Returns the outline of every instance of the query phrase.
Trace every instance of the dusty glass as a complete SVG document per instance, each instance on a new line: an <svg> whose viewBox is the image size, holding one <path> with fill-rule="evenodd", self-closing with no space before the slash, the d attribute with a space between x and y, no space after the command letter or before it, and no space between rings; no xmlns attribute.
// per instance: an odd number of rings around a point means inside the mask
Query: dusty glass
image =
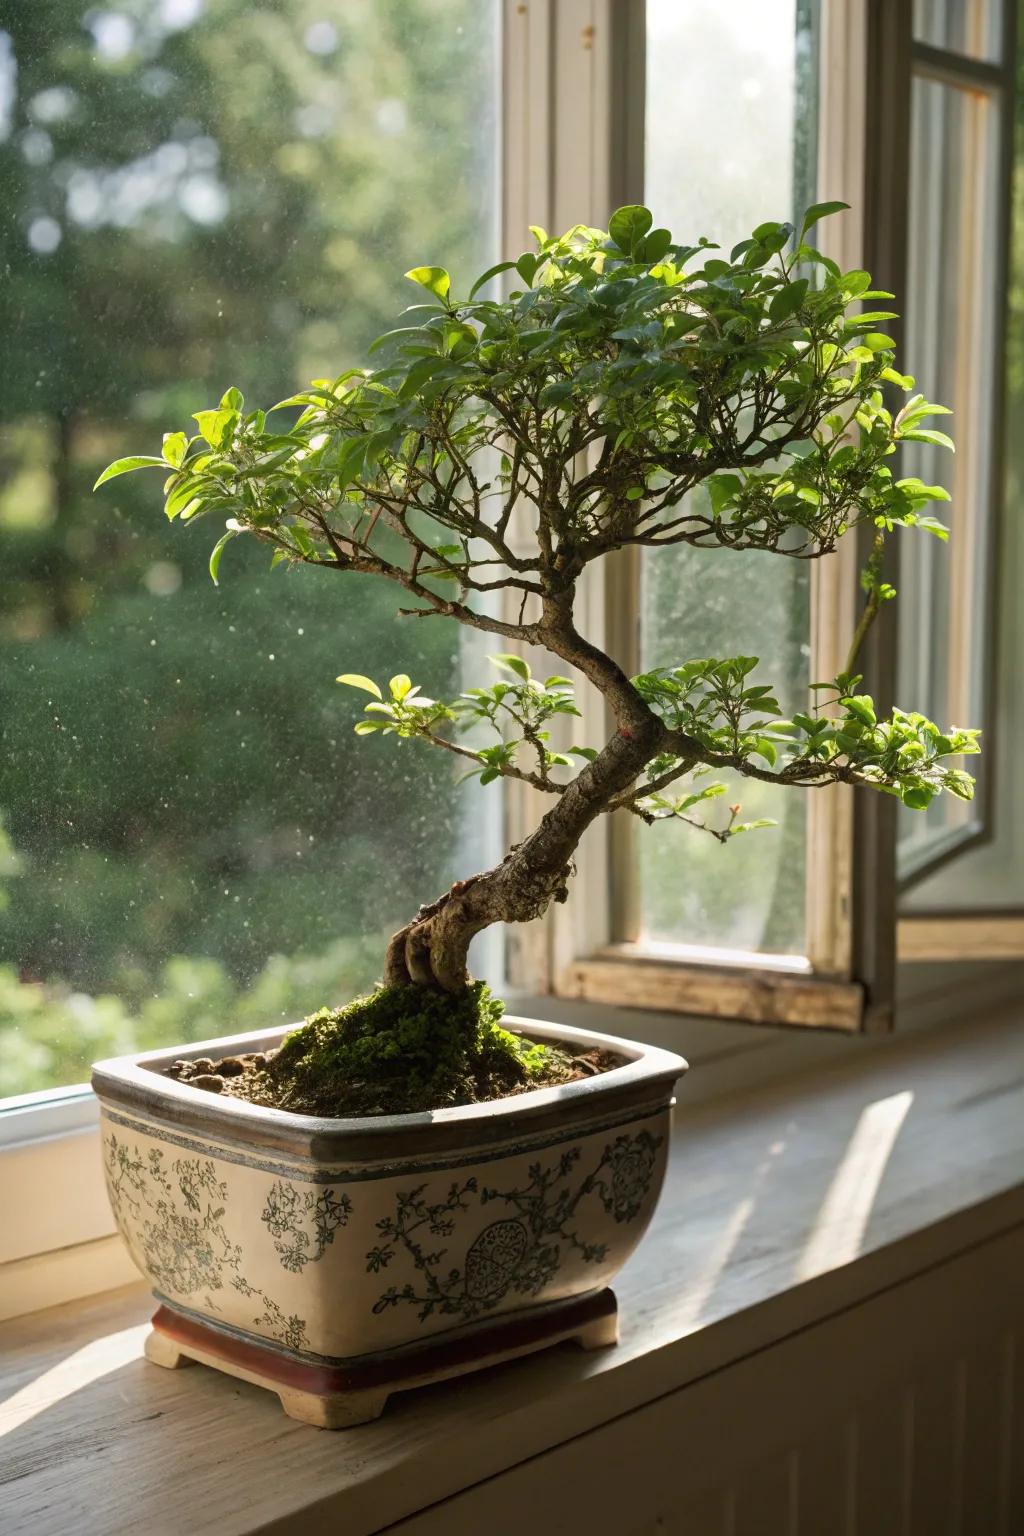
<svg viewBox="0 0 1024 1536"><path fill-rule="evenodd" d="M727 248L767 218L790 218L812 200L816 149L817 7L789 0L769 6L750 0L725 6L706 0L681 6L670 0L648 0L646 197L657 218L686 240L706 233ZM779 827L746 833L725 845L681 823L660 825L637 832L640 937L651 942L799 956L805 947L806 802L802 796L750 780L730 785L726 803L742 804L742 820L773 816ZM753 552L694 550L684 546L645 555L642 565L641 655L644 666L675 665L694 656L759 655L758 679L776 682L784 710L802 707L809 679L809 578L807 564ZM712 806L708 818L717 826L729 818Z"/></svg>
<svg viewBox="0 0 1024 1536"><path fill-rule="evenodd" d="M913 17L913 35L916 40L931 46L989 61L1000 58L1003 36L1002 13L1004 0L914 0Z"/></svg>
<svg viewBox="0 0 1024 1536"><path fill-rule="evenodd" d="M921 392L953 410L947 426L958 447L955 456L933 444L907 444L902 471L949 487L953 500L936 509L951 531L949 549L927 536L906 537L900 541L898 703L906 698L943 725L984 727L988 657L986 597L990 585L995 511L994 404L998 381L994 373L996 309L990 274L999 239L998 174L998 104L988 96L921 78L913 84L907 298L905 304L906 350ZM973 804L943 795L923 814L900 810L900 866L907 877L968 835L984 808L981 794Z"/></svg>
<svg viewBox="0 0 1024 1536"><path fill-rule="evenodd" d="M498 0L290 0L255 8L246 0L144 0L92 10L71 0L7 6L0 32L0 632L0 1095L80 1080L93 1056L267 1024L349 997L379 974L385 935L464 866L475 867L487 794L454 795L449 770L416 748L354 738L358 704L333 682L340 671L413 672L429 691L458 687L461 642L451 628L396 621L393 591L319 572L269 572L266 552L235 545L215 590L206 572L210 527L174 535L161 516L158 482L132 475L91 496L98 469L237 385L255 403L278 401L307 380L363 361L366 345L416 293L400 274L419 261L446 263L458 277L480 272L497 254Z"/></svg>

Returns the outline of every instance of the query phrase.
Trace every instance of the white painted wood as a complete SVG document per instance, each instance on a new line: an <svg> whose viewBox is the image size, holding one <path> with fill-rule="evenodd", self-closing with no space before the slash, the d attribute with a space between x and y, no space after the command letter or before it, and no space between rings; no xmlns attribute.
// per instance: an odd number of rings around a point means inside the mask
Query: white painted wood
<svg viewBox="0 0 1024 1536"><path fill-rule="evenodd" d="M623 1330L620 1348L589 1357L561 1348L483 1375L398 1398L378 1423L330 1436L291 1423L268 1394L204 1370L161 1372L140 1358L150 1301L139 1288L0 1326L0 1524L6 1536L74 1530L77 1536L145 1531L147 1536L226 1536L253 1530L369 1536L474 1487L548 1453L617 1421L606 1450L588 1455L580 1483L598 1489L607 1463L639 1496L629 1509L633 1531L658 1530L638 1498L655 1472L637 1479L629 1425L684 1389L699 1391L739 1370L740 1393L700 1398L724 1448L734 1438L748 1402L770 1402L754 1467L793 1448L785 1427L797 1390L769 1399L776 1347L796 1348L797 1375L824 1385L814 1349L800 1342L825 1325L838 1327L833 1349L851 1355L849 1384L858 1402L879 1388L864 1330L843 1322L857 1308L879 1305L884 1349L902 1349L916 1310L934 1316L946 1291L919 1292L908 1323L884 1298L959 1263L1024 1223L1024 1027L975 1019L965 1026L883 1042L848 1041L838 1059L785 1084L774 1083L688 1110L683 1089L665 1198L650 1234L618 1286ZM875 1103L913 1092L868 1213L855 1208L856 1255L841 1212L833 1212L835 1248L816 1241L821 1269L799 1285L793 1279L859 1123ZM1017 1246L1005 1252L996 1270L958 1269L952 1294L984 1296L972 1309L979 1322L1015 1332L1013 1317L999 1318L1024 1259ZM659 1459L680 1481L686 1445L667 1419ZM481 1530L499 1535L514 1506L498 1501ZM1004 1496L1016 1536L1020 1496L1012 1483ZM891 1378L901 1386L910 1367L901 1355ZM1002 1416L1000 1444L1020 1432ZM991 1349L986 1335L963 1348Z"/></svg>
<svg viewBox="0 0 1024 1536"><path fill-rule="evenodd" d="M867 12L866 0L845 0L844 5L821 7L819 136L816 198L849 202L849 210L819 225L814 236L845 271L863 267L864 235L861 213L865 163ZM851 975L853 788L840 785L835 793L808 795L806 881L807 956L816 972L847 978ZM855 539L842 540L831 558L811 562L811 680L829 679L842 671L856 622L858 589Z"/></svg>
<svg viewBox="0 0 1024 1536"><path fill-rule="evenodd" d="M62 1248L31 1255L0 1265L0 1322L68 1302L99 1294L136 1281L138 1273L119 1235L112 1231L108 1235ZM113 1217L107 1204L106 1225L112 1225Z"/></svg>
<svg viewBox="0 0 1024 1536"><path fill-rule="evenodd" d="M718 1509L731 1536L907 1536L923 1490L930 1490L943 1514L929 1536L996 1536L1009 1499L1024 1486L1024 1459L1005 1463L1001 1432L1014 1433L1020 1417L1003 1391L999 1363L1005 1356L1004 1339L1024 1332L1024 1291L1005 1281L1024 1264L1024 1226L756 1354L390 1528L394 1536L509 1536L539 1521L545 1536L619 1536L624 1529L655 1533L714 1530ZM978 1368L961 1415L955 1399L947 1403L947 1455L914 1434L921 1361L952 1370L964 1345ZM824 1453L829 1481L814 1490L828 1499L826 1523L819 1523L822 1505L808 1506L801 1481L805 1467L813 1480ZM962 1497L950 1488L961 1471Z"/></svg>
<svg viewBox="0 0 1024 1536"><path fill-rule="evenodd" d="M98 1127L94 1125L60 1135L0 1149L0 1191L4 1192L2 1200L3 1219L0 1223L0 1266L44 1251L90 1241L108 1235L114 1230L100 1171ZM65 1192L59 1204L47 1197L55 1187Z"/></svg>

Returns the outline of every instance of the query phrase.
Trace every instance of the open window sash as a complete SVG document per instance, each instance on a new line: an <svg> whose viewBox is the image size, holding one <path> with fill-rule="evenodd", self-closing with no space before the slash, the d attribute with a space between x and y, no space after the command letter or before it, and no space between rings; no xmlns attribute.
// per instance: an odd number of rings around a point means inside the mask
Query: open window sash
<svg viewBox="0 0 1024 1536"><path fill-rule="evenodd" d="M514 985L583 999L751 1021L853 1031L890 1029L895 977L895 802L887 796L841 789L807 796L804 954L779 956L651 942L643 933L636 873L636 819L622 813L593 827L580 850L569 901L540 926L509 933L509 974ZM505 226L506 255L518 256L528 222L561 229L581 220L603 226L615 205L644 200L645 8L600 0L565 0L560 4L507 5L506 76L513 108L508 118ZM910 138L908 92L911 33L909 4L853 0L842 6L813 7L820 72L818 120L818 197L848 201L851 211L821 226L822 243L845 270L867 266L880 286L902 291L906 267L906 191ZM851 536L831 558L813 562L808 671L814 681L840 672L859 609L859 575L866 551ZM606 646L629 671L639 670L642 575L635 550L609 560L583 586L577 618L583 631ZM896 649L893 620L886 614L861 658L867 688L885 707L893 701ZM513 785L508 804L509 833L514 839L543 812L533 792ZM603 703L582 681L577 694L593 741L608 729Z"/></svg>

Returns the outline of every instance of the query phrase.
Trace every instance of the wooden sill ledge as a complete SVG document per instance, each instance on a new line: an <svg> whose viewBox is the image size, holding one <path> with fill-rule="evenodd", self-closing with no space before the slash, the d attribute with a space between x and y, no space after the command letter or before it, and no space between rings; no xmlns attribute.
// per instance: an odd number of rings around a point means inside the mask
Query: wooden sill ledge
<svg viewBox="0 0 1024 1536"><path fill-rule="evenodd" d="M143 1531L148 1536L236 1536L249 1532L377 1534L414 1513L742 1358L1024 1221L1024 1024L1017 1015L876 1044L869 1053L854 1039L840 1063L687 1110L683 1083L668 1181L656 1223L618 1283L623 1328L620 1348L594 1356L563 1347L516 1364L393 1400L380 1422L333 1435L290 1422L267 1393L207 1371L163 1372L145 1364L140 1353L152 1304L141 1284L0 1326L0 1527L7 1536L106 1536Z"/></svg>

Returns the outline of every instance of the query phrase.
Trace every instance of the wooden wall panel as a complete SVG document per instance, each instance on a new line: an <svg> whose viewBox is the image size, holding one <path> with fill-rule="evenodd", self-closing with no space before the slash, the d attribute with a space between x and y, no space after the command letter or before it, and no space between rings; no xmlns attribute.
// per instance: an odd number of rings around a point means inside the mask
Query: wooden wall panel
<svg viewBox="0 0 1024 1536"><path fill-rule="evenodd" d="M1017 1228L734 1364L388 1529L395 1536L519 1536L525 1528L545 1536L758 1536L1023 1536L1024 1432L1020 1364L1024 1326L1024 1228Z"/></svg>

